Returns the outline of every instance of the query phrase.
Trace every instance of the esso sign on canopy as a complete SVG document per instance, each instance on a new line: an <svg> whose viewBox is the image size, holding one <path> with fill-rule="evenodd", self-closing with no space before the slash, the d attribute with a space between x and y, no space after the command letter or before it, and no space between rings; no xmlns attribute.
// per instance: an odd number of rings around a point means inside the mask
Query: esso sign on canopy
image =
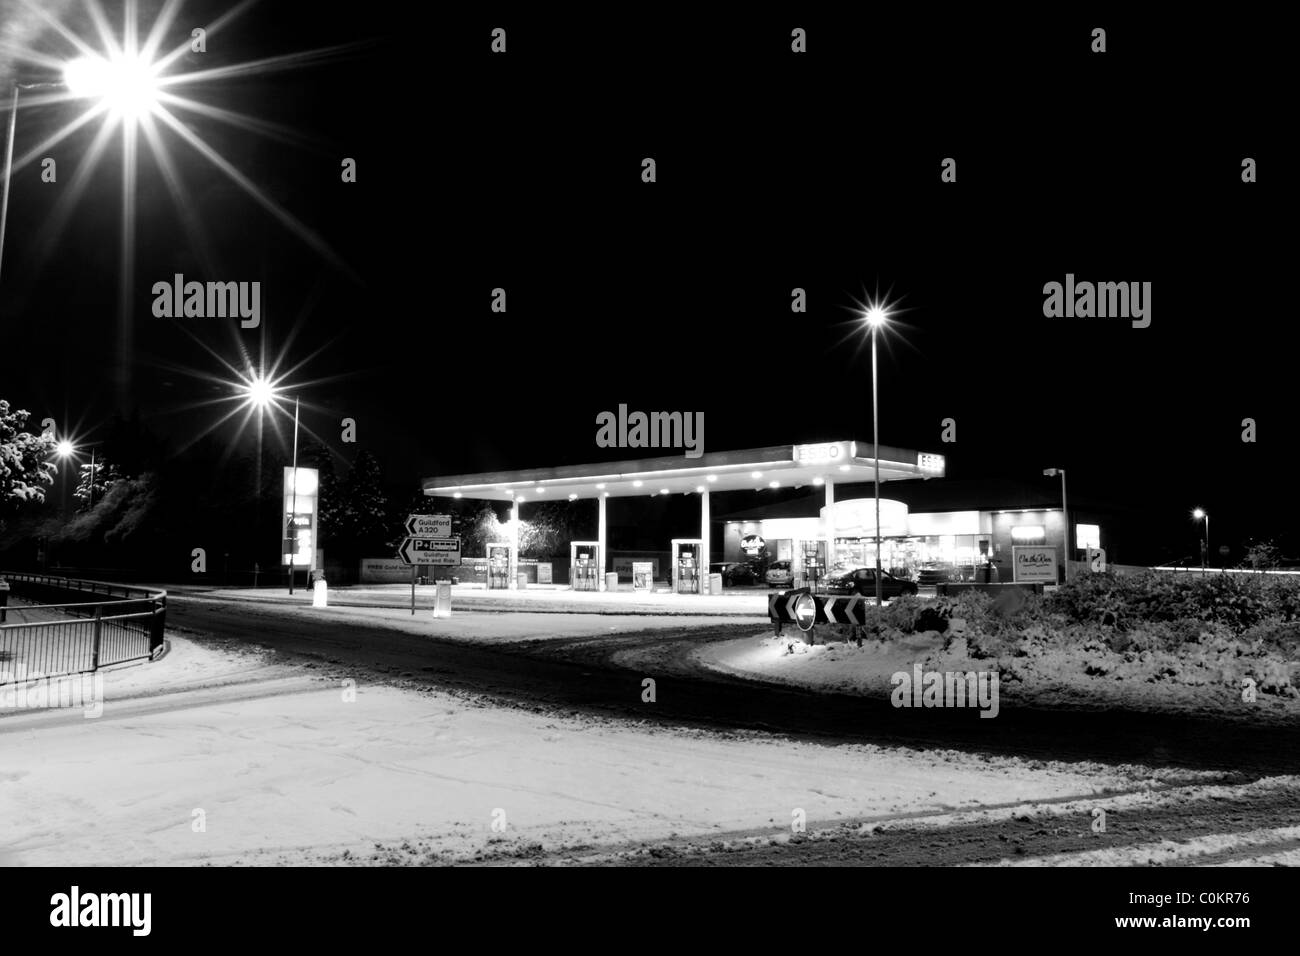
<svg viewBox="0 0 1300 956"><path fill-rule="evenodd" d="M847 461L851 456L851 451L847 442L808 444L794 446L794 461L799 464L831 464Z"/></svg>

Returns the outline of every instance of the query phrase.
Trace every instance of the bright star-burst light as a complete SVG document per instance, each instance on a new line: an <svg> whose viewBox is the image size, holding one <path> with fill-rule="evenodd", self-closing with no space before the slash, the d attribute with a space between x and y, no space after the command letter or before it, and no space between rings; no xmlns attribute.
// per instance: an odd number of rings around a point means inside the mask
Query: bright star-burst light
<svg viewBox="0 0 1300 956"><path fill-rule="evenodd" d="M901 308L887 293L882 296L878 289L875 295L851 299L849 310L852 316L840 326L845 330L839 344L854 343L856 349L862 350L873 337L878 337L887 345L891 338L909 347L914 348L902 334L909 327L899 320L899 316L909 310Z"/></svg>
<svg viewBox="0 0 1300 956"><path fill-rule="evenodd" d="M64 81L70 93L77 97L99 98L107 105L110 118L135 122L154 111L158 101L159 86L156 66L149 63L140 55L124 51L109 56L82 56L70 62L63 70Z"/></svg>
<svg viewBox="0 0 1300 956"><path fill-rule="evenodd" d="M41 256L49 255L89 185L115 133L120 131L122 154L122 288L133 281L138 153L141 138L149 150L192 245L204 260L211 259L206 235L173 153L172 144L179 141L216 169L281 224L340 271L355 278L355 274L319 235L283 208L197 131L194 119L209 120L284 143L302 145L307 139L301 131L216 106L199 98L213 82L293 70L346 56L365 44L355 43L282 55L187 72L174 72L175 65L191 51L189 32L175 27L184 0L165 0L151 26L139 24L138 0L122 0L121 28L114 27L100 0L83 0L80 6L93 28L93 37L83 37L71 25L71 10L58 17L40 0L19 0L23 6L61 38L68 50L61 54L0 45L0 52L35 69L34 76L59 75L62 89L48 89L51 84L37 83L38 91L19 101L22 111L76 102L84 108L12 162L14 175L49 154L50 150L78 131L100 121L72 179L48 217L40 245ZM240 0L205 27L209 41L258 1ZM162 49L168 35L179 41L169 52Z"/></svg>
<svg viewBox="0 0 1300 956"><path fill-rule="evenodd" d="M277 393L275 386L267 379L255 373L250 379L245 387L249 402L258 409L263 409L270 405Z"/></svg>

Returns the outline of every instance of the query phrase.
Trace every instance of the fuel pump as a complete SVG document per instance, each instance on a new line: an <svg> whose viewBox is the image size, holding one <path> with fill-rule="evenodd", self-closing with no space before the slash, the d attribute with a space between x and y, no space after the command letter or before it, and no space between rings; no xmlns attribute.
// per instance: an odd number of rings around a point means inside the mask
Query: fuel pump
<svg viewBox="0 0 1300 956"><path fill-rule="evenodd" d="M804 571L807 586L816 593L820 581L824 575L824 565L818 550L804 552Z"/></svg>
<svg viewBox="0 0 1300 956"><path fill-rule="evenodd" d="M571 588L575 590L596 591L600 589L600 577L602 570L598 542L571 542Z"/></svg>
<svg viewBox="0 0 1300 956"><path fill-rule="evenodd" d="M509 588L510 555L508 546L488 545L488 588L493 589L504 589Z"/></svg>
<svg viewBox="0 0 1300 956"><path fill-rule="evenodd" d="M701 582L700 554L702 547L702 541L698 539L674 539L672 543L674 559L674 590L679 593L703 593Z"/></svg>

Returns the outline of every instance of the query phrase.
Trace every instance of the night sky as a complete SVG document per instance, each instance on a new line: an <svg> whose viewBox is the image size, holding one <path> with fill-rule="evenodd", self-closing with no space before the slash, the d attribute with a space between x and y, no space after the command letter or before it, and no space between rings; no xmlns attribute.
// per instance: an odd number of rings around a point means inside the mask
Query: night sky
<svg viewBox="0 0 1300 956"><path fill-rule="evenodd" d="M1300 431L1287 251L1293 208L1278 140L1292 123L1274 84L1281 51L1258 46L1261 22L1145 25L1104 13L1019 19L1010 13L863 21L803 12L713 15L658 5L627 16L490 12L476 18L358 5L264 3L252 7L171 68L174 73L335 46L346 49L292 69L197 85L184 94L286 128L287 142L186 113L191 128L334 251L334 263L304 242L173 134L164 131L201 244L189 234L147 146L141 149L131 354L123 357L117 305L121 156L116 138L62 231L46 249L40 239L98 124L47 151L59 161L59 184L42 184L36 162L15 174L0 294L0 397L89 437L116 410L135 412L179 448L221 413L192 405L230 392L202 376L230 377L207 349L238 366L283 355L305 404L303 424L345 457L370 448L393 483L414 488L423 476L635 457L595 446L596 414L617 409L704 411L706 451L871 436L870 357L854 303L879 291L903 309L880 362L880 442L946 454L951 477L1039 480L1045 466L1068 468L1072 495L1142 509L1153 539L1197 538L1188 511L1199 504L1213 515L1216 543L1294 535L1292 460ZM189 279L261 280L266 310L258 331L228 319L153 319L151 286L179 271ZM1077 280L1152 282L1152 323L1043 317L1043 283ZM19 113L16 154L24 154L80 110L69 103ZM15 3L3 3L5 33L26 23L29 46L63 56L69 48ZM232 4L186 3L162 46L168 50ZM94 35L76 2L55 14L80 34ZM1091 27L1108 28L1108 53L1089 53ZM357 419L359 445L339 443L341 418ZM792 27L808 29L809 54L790 54ZM489 53L492 27L508 29L508 54ZM358 159L358 183L340 183L341 158ZM807 289L808 314L790 313L791 288ZM1260 183L1240 182L1244 156L1258 160ZM508 313L489 311L492 288L507 289ZM957 183L940 183L940 161L957 158ZM658 182L641 183L641 159L656 158ZM958 442L940 442L942 419L955 418ZM1258 421L1258 443L1240 441L1245 417ZM243 448L253 431L218 433ZM16 68L7 53L0 63L6 87ZM146 25L159 5L139 4Z"/></svg>

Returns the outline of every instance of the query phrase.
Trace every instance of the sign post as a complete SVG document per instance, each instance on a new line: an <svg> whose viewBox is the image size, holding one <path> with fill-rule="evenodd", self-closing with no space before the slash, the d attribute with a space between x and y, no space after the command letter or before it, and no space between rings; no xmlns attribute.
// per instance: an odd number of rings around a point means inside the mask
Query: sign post
<svg viewBox="0 0 1300 956"><path fill-rule="evenodd" d="M428 515L414 514L408 516L404 525L407 536L398 548L398 557L411 568L411 614L415 615L415 595L417 575L417 566L459 566L461 562L461 539L451 535L452 520L450 515Z"/></svg>

